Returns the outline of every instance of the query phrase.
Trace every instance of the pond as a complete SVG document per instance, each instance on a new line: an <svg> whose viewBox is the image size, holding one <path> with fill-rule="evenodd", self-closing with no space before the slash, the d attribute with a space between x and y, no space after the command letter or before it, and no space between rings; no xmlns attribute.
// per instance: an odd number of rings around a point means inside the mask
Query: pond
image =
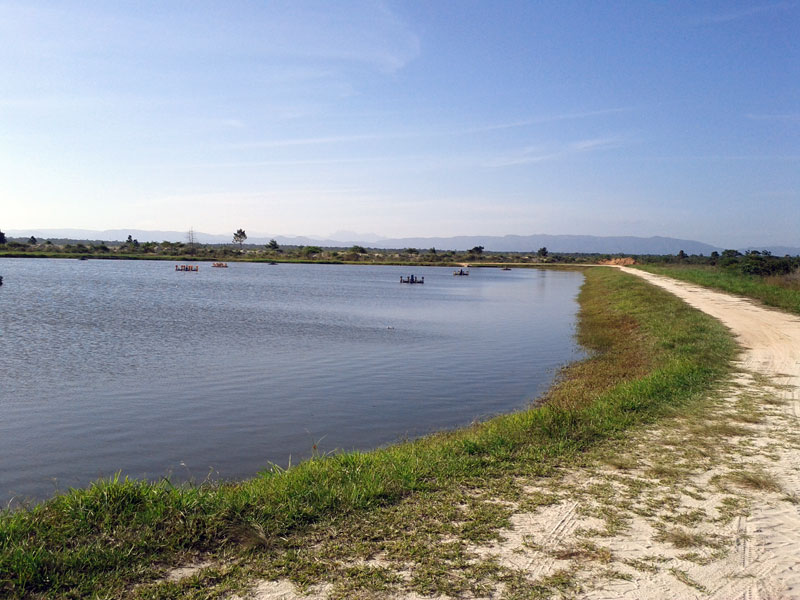
<svg viewBox="0 0 800 600"><path fill-rule="evenodd" d="M472 269L467 277L454 277L452 268L231 263L227 269L200 262L198 272L175 272L174 263L155 261L0 259L0 337L4 344L0 359L0 501L37 500L118 472L138 478L170 477L173 481L246 478L274 463L284 466L318 452L371 448L523 408L549 387L559 367L583 356L574 338L577 293L584 278L576 271ZM400 284L400 277L425 277L424 285Z"/></svg>

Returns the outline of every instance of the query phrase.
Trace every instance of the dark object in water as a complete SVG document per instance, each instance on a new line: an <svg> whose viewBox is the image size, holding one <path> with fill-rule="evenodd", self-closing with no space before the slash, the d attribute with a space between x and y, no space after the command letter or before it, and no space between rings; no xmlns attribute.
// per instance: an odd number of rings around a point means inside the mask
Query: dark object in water
<svg viewBox="0 0 800 600"><path fill-rule="evenodd" d="M413 284L424 284L424 276L419 278L414 275L411 275L405 278L400 277L400 283Z"/></svg>
<svg viewBox="0 0 800 600"><path fill-rule="evenodd" d="M0 286L2 286L3 282L3 278L4 277L0 276Z"/></svg>

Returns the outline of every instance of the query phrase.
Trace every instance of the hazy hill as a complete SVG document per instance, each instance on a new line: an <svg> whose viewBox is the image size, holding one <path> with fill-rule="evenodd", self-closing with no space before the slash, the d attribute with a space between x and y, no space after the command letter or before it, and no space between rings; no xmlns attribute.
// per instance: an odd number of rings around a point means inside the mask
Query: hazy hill
<svg viewBox="0 0 800 600"><path fill-rule="evenodd" d="M410 247L464 250L483 245L486 250L499 251L534 252L544 246L551 252L650 254L674 254L682 250L689 254L709 254L719 248L699 242L662 237L641 238L637 237L606 237L579 235L554 235L538 234L529 236L509 235L500 237L496 236L462 236L446 238L414 238L386 239L374 244L375 247L386 248Z"/></svg>
<svg viewBox="0 0 800 600"><path fill-rule="evenodd" d="M315 245L327 247L348 247L356 244L368 247L386 249L414 247L425 249L434 247L438 250L467 250L480 245L488 251L511 252L534 252L543 246L555 253L642 254L677 254L681 249L688 254L708 254L724 249L696 241L657 236L648 238L629 236L610 237L579 235L554 235L540 234L532 235L429 237L379 239L373 234L364 234L370 239L344 239L350 232L340 232L335 240L297 236L268 235L261 233L250 233L246 243L261 245L273 238L283 245ZM32 236L43 239L69 239L75 241L125 241L129 234L140 242L187 241L187 232L123 229L99 231L75 229L36 229L32 230L10 230L5 232L7 236L26 238ZM195 231L196 242L211 244L232 243L232 234L210 234ZM741 248L742 252L749 249L768 250L778 256L800 254L800 248L794 247L764 245Z"/></svg>

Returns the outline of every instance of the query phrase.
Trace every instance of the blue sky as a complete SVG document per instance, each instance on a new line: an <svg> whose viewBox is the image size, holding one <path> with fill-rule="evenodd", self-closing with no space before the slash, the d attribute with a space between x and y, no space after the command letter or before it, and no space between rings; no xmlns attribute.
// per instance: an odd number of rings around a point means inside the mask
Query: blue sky
<svg viewBox="0 0 800 600"><path fill-rule="evenodd" d="M325 236L344 230L390 237L525 234L660 235L695 239L729 248L753 244L800 245L800 1L751 2L439 1L430 2L306 1L0 2L0 228L173 229L225 233L243 226L248 232Z"/></svg>

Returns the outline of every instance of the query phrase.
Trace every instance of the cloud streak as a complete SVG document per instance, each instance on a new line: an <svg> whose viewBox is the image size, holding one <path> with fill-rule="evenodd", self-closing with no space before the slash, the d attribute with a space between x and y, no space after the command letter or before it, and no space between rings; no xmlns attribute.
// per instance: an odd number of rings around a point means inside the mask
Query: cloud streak
<svg viewBox="0 0 800 600"><path fill-rule="evenodd" d="M758 121L772 121L796 123L800 122L800 113L757 114L751 114L753 113L745 115L747 119Z"/></svg>
<svg viewBox="0 0 800 600"><path fill-rule="evenodd" d="M278 148L283 147L327 145L365 141L378 141L383 140L446 137L452 137L516 129L562 121L585 119L623 113L634 109L630 107L615 108L547 115L516 121L457 129L437 131L415 131L380 133L367 133L347 135L313 137L307 138L290 138L286 139L245 142L234 144L230 147L242 149L255 148Z"/></svg>
<svg viewBox="0 0 800 600"><path fill-rule="evenodd" d="M530 164L565 158L576 155L619 148L627 143L621 136L607 136L609 137L580 140L563 145L550 151L544 151L539 147L524 149L519 155L499 158L485 163L483 167L495 168L509 167Z"/></svg>
<svg viewBox="0 0 800 600"><path fill-rule="evenodd" d="M799 5L795 2L776 2L776 3L754 6L750 7L698 18L692 23L695 25L720 24L732 22L777 12L794 9Z"/></svg>

